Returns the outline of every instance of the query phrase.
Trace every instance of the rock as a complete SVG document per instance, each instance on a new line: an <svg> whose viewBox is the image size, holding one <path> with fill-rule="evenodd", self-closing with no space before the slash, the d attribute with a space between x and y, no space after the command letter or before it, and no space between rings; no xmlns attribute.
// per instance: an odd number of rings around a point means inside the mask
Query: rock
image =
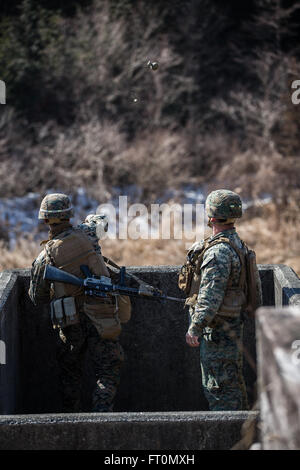
<svg viewBox="0 0 300 470"><path fill-rule="evenodd" d="M292 307L268 308L262 308L257 311L256 326L257 334L258 378L261 420L261 431L262 449L267 450L291 450L300 449L300 307L294 306Z"/></svg>

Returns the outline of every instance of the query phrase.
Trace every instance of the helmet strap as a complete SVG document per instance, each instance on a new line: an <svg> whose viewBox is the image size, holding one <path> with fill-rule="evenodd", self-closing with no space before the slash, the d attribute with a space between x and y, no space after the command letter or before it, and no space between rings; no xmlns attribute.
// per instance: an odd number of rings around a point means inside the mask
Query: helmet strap
<svg viewBox="0 0 300 470"><path fill-rule="evenodd" d="M69 220L64 220L57 223L55 223L49 224L49 239L53 239L55 236L64 231L69 229L69 228L73 226L71 225ZM50 219L51 221L54 219Z"/></svg>
<svg viewBox="0 0 300 470"><path fill-rule="evenodd" d="M211 229L213 225L225 225L223 226L230 225L234 225L236 219L234 218L223 219L219 219L214 217L209 217L208 224L207 224Z"/></svg>
<svg viewBox="0 0 300 470"><path fill-rule="evenodd" d="M47 218L49 219L44 219L45 223L49 225L59 224L67 222L69 222L69 219L52 218Z"/></svg>

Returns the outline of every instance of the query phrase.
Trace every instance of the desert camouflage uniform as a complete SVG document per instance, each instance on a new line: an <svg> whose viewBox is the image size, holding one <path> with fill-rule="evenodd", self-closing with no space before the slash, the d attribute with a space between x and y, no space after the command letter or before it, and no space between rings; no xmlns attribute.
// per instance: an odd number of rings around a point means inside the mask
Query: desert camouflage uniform
<svg viewBox="0 0 300 470"><path fill-rule="evenodd" d="M205 252L201 267L201 282L197 302L194 307L190 307L189 315L190 319L189 334L199 336L200 342L200 357L202 376L202 381L205 395L208 401L210 410L243 410L248 409L247 396L242 370L242 355L243 321L241 317L233 318L222 318L217 313L223 301L229 279L233 287L237 287L239 282L241 270L241 264L237 253L228 243L222 242L211 247ZM241 240L233 227L229 230L225 230L209 239L211 241L223 237L229 238L238 248L242 248ZM260 281L257 281L258 296L261 296Z"/></svg>
<svg viewBox="0 0 300 470"><path fill-rule="evenodd" d="M101 338L92 322L82 310L79 313L81 323L63 328L59 328L59 339L57 353L57 357L60 368L60 380L64 412L80 412L80 398L81 392L80 388L84 358L88 348L94 368L96 380L96 385L93 394L93 412L108 412L113 410L113 403L120 380L120 372L124 358L123 350L118 340L110 340ZM34 304L42 304L51 302L50 282L43 280L44 269L46 262L46 254L44 249L32 264L29 295ZM99 244L95 237L95 225L90 228L89 235L93 242L95 249ZM70 223L63 223L60 233L71 227ZM89 230L85 222L83 229L85 233Z"/></svg>

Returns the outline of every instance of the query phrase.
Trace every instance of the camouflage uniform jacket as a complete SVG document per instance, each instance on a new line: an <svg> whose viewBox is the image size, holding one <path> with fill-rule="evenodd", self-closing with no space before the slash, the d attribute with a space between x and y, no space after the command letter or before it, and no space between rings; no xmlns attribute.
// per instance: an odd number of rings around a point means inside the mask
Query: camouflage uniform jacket
<svg viewBox="0 0 300 470"><path fill-rule="evenodd" d="M241 272L241 265L237 252L226 242L214 245L205 252L201 267L201 280L197 302L189 311L190 320L190 324L188 332L192 335L200 336L204 328L211 325L219 310L224 298L229 279L233 287L238 286ZM241 241L234 227L233 229L223 231L214 236L210 237L209 241L214 241L221 237L229 238L231 242L241 249L242 245ZM261 288L259 279L257 279L257 295L261 300Z"/></svg>

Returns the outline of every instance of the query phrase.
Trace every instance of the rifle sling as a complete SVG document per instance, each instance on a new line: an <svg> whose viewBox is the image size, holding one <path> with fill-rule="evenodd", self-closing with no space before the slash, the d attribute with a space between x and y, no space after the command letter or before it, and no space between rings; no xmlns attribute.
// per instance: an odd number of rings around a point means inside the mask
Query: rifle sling
<svg viewBox="0 0 300 470"><path fill-rule="evenodd" d="M136 281L139 285L143 285L152 289L156 290L154 287L147 283L143 281L133 274L126 271L126 275L130 277ZM108 258L104 256L103 257L104 261L111 266L119 270L120 271L121 269L122 268L115 263L115 262Z"/></svg>

